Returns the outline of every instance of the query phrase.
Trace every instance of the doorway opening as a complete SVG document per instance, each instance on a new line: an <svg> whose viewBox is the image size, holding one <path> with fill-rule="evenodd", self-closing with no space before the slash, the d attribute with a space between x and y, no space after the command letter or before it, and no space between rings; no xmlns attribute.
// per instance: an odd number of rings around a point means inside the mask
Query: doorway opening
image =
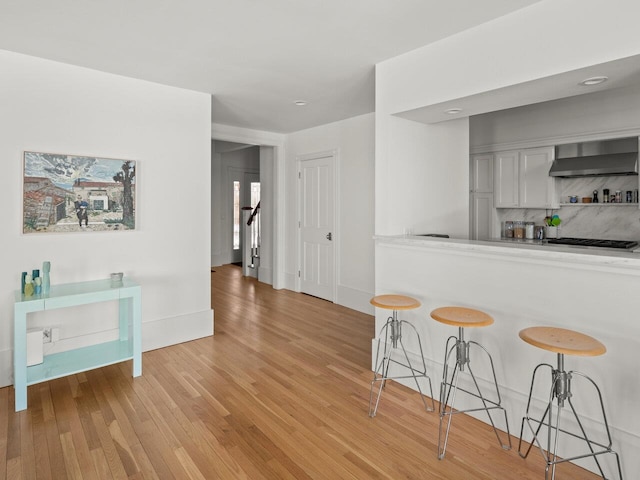
<svg viewBox="0 0 640 480"><path fill-rule="evenodd" d="M262 282L273 284L274 234L274 193L275 147L246 144L224 141L212 140L212 187L211 191L212 203L211 239L212 247L211 263L212 267L229 264L233 264L243 268L243 274L256 277Z"/></svg>

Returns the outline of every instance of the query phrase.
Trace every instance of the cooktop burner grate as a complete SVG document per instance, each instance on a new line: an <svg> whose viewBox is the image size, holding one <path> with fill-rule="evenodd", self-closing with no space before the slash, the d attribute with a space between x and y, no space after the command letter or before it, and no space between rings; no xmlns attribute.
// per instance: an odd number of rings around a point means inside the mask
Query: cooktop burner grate
<svg viewBox="0 0 640 480"><path fill-rule="evenodd" d="M546 241L550 244L573 245L595 247L611 248L626 249L630 249L638 246L638 242L634 241L612 240L589 239L581 238L569 238L549 239Z"/></svg>

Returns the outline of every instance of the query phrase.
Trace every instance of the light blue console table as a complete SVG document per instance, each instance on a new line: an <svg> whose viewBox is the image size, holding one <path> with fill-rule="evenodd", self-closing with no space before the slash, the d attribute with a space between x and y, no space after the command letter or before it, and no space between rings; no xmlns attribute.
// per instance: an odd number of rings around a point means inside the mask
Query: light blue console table
<svg viewBox="0 0 640 480"><path fill-rule="evenodd" d="M27 386L100 367L133 359L133 377L140 376L142 371L141 350L141 287L133 280L125 278L119 286L112 286L110 279L58 285L51 285L49 294L26 297L18 290L14 306L14 369L15 411L27 409ZM119 339L112 341L45 356L42 364L27 367L26 337L28 313L108 301L119 300Z"/></svg>

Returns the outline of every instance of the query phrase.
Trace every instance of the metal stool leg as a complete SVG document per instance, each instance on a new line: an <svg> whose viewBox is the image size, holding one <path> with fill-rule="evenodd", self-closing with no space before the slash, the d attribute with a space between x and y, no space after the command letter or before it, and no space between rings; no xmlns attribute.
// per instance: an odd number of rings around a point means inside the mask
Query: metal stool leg
<svg viewBox="0 0 640 480"><path fill-rule="evenodd" d="M369 416L373 418L376 414L381 395L383 389L388 375L389 363L389 328L390 324L393 320L393 318L389 317L386 324L382 328L379 336L376 354L376 358L374 364L375 368L374 373L374 377L371 383L369 409ZM380 344L383 333L384 331L384 350L382 360L378 363L380 351ZM380 382L379 388L376 397L375 406L373 406L373 397L376 382Z"/></svg>
<svg viewBox="0 0 640 480"><path fill-rule="evenodd" d="M440 393L440 419L438 443L438 459L444 459L452 418L454 414L485 410L500 446L507 450L512 448L507 415L505 410L501 405L501 399L494 365L491 355L483 346L476 342L468 342L464 340L464 329L459 326L459 337L452 336L447 340L442 382ZM494 385L497 397L495 401L488 398L483 394L470 363L470 349L472 345L484 351L490 362ZM462 391L482 401L482 407L454 411L455 396L458 390ZM507 432L507 443L503 442L491 414L493 409L498 409L502 411ZM475 387L475 391L470 391L458 386L459 373L463 372L466 367ZM450 358L454 350L456 354L456 362L450 380L448 376L448 367ZM443 440L443 418L448 416L446 428ZM449 345L453 340L453 346Z"/></svg>
<svg viewBox="0 0 640 480"><path fill-rule="evenodd" d="M619 480L623 480L620 459L618 453L612 450L612 441L601 392L597 385L591 378L580 372L564 370L564 354L558 353L558 368L554 369L550 364L540 364L534 370L527 407L522 423L518 450L521 457L526 458L529 453L534 442L538 447L546 463L545 480L554 480L557 465L579 459L593 457L597 468L602 478L606 478L604 471L597 456L611 453L615 457ZM584 378L596 389L603 417L608 443L604 445L591 439L587 434L580 416L575 408L572 400L571 383L575 375ZM530 416L530 405L536 374L540 366L547 366L551 368L552 379L549 400L545 411L539 420ZM566 458L558 458L557 453L560 433L585 441L589 452ZM561 412L567 402L579 428L580 434L561 428ZM525 423L527 424L533 437L526 452L522 452L523 435ZM539 438L540 431L543 426L547 428L546 443L546 450ZM552 421L554 403L557 410L556 415L555 426ZM537 425L535 430L533 424Z"/></svg>
<svg viewBox="0 0 640 480"><path fill-rule="evenodd" d="M438 459L444 458L453 414L453 406L455 402L455 397L457 390L458 372L459 364L456 360L450 380L448 377L448 371L449 359L451 355L457 347L457 338L454 336L448 338L445 350L445 359L443 369L443 378L440 387L440 394L439 398L440 406L439 412L440 416L439 423L438 448ZM444 443L442 443L443 431L443 418L448 415L448 419L444 439ZM452 339L456 343L450 348L449 344ZM451 402L449 404L449 399L452 394ZM449 406L449 410L447 413L447 406Z"/></svg>
<svg viewBox="0 0 640 480"><path fill-rule="evenodd" d="M402 320L401 323L405 323L411 327L415 332L419 347L421 360L422 360L422 370L419 370L413 367L410 360L403 343L401 339L399 341L407 363L405 366L411 370L415 383L422 400L425 410L430 412L435 410L435 403L434 403L432 386L430 377L426 373L426 364L420 338L415 328L412 324ZM418 381L418 377L423 377L428 380L431 402L431 407L427 406L422 390Z"/></svg>
<svg viewBox="0 0 640 480"><path fill-rule="evenodd" d="M554 367L549 364L540 364L534 368L526 410L521 425L520 437L518 447L518 451L521 458L527 458L534 443L535 440L544 457L544 451L538 441L537 442L538 435L543 425L549 425L544 423L544 419L549 415L549 424L550 422L550 411L552 406L551 402L549 402L538 424L538 425L534 432L530 422L531 419L530 410L533 390L537 373L540 367L549 367L552 372ZM522 448L524 429L525 422L529 426L533 434L533 438L528 447L525 453L522 452Z"/></svg>
<svg viewBox="0 0 640 480"><path fill-rule="evenodd" d="M431 382L430 378L426 373L426 364L420 338L416 329L411 323L397 319L397 311L394 310L392 316L388 318L386 323L382 328L380 332L374 365L374 377L371 383L369 409L369 416L373 417L376 415L382 392L387 379L395 379L414 378L418 391L421 396L426 411L433 411L435 407ZM415 367L412 363L402 341L402 325L405 324L412 328L418 340L418 344L422 361L422 371ZM428 407L417 377L423 377L428 380L431 397L432 407ZM402 366L409 369L412 374L403 376L389 376L389 369L391 362ZM405 363L392 358L393 351L397 349L399 345L404 355ZM384 333L384 340L383 357L379 361L380 349L380 343ZM380 383L377 394L375 394L376 399L374 404L374 394L376 381Z"/></svg>

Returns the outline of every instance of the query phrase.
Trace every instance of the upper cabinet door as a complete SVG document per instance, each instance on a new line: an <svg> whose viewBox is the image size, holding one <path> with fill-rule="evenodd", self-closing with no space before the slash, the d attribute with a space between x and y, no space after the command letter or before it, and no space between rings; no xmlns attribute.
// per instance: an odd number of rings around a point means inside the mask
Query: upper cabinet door
<svg viewBox="0 0 640 480"><path fill-rule="evenodd" d="M497 208L510 208L519 206L519 183L518 179L519 163L519 151L508 151L506 152L499 152L495 154L494 167L494 206Z"/></svg>
<svg viewBox="0 0 640 480"><path fill-rule="evenodd" d="M471 188L473 193L493 193L493 166L494 158L493 154L480 154L472 156L472 183Z"/></svg>
<svg viewBox="0 0 640 480"><path fill-rule="evenodd" d="M553 161L554 153L554 147L544 147L523 150L520 152L519 167L519 195L521 208L553 208L557 207L557 199L555 193L555 182L553 178L549 176L549 170Z"/></svg>
<svg viewBox="0 0 640 480"><path fill-rule="evenodd" d="M495 211L493 204L493 193L474 193L472 196L472 213L471 234L471 238L475 240L485 240L493 238L493 230Z"/></svg>

